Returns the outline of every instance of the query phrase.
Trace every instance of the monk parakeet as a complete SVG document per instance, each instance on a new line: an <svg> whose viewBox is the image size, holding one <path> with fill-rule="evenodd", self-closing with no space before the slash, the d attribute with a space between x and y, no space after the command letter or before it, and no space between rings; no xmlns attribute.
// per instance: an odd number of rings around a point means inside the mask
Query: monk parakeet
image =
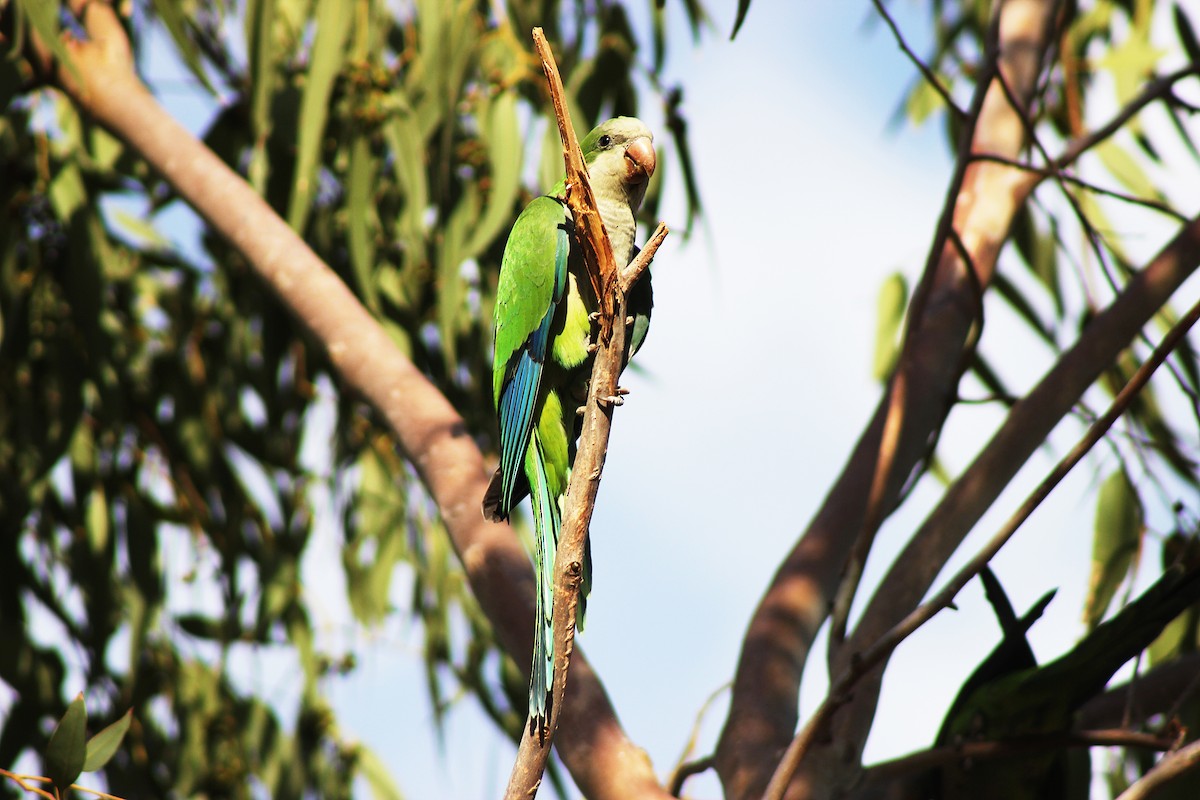
<svg viewBox="0 0 1200 800"><path fill-rule="evenodd" d="M493 396L499 419L500 461L483 501L484 516L496 521L505 520L525 494L531 494L536 540L533 556L536 585L536 613L529 699L530 727L544 737L553 680L553 572L561 519L561 503L566 491L578 434L577 408L585 402L593 358L589 350L594 325L589 317L598 307L575 234L572 214L566 204L565 180L533 201L520 214L511 231L503 255L496 296L493 379ZM656 161L651 132L639 119L618 116L595 128L580 142L590 181L619 268L635 256L636 217ZM630 291L629 306L635 322L629 336L631 356L644 338L652 300L648 272ZM590 584L590 548L585 553L579 619Z"/></svg>

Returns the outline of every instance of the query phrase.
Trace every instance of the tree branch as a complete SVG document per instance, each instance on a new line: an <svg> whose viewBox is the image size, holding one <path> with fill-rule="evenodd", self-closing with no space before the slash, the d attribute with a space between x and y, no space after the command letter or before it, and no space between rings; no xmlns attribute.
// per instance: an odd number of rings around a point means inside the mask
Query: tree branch
<svg viewBox="0 0 1200 800"><path fill-rule="evenodd" d="M1026 397L1012 408L1007 418L973 462L949 488L888 571L863 614L862 620L846 646L854 660L900 620L906 608L913 608L927 592L942 566L974 525L1057 424L1200 263L1200 217L1195 218L1145 268L1133 277L1113 303L1089 323L1074 346L1067 351ZM857 730L868 730L883 671L878 670L855 689L854 698Z"/></svg>
<svg viewBox="0 0 1200 800"><path fill-rule="evenodd" d="M563 144L570 207L575 221L576 240L581 247L592 285L597 289L601 334L590 379L580 439L566 494L556 556L553 616L555 666L549 719L544 738L529 725L525 728L505 795L510 800L520 800L535 794L549 756L550 747L560 723L559 710L563 702L572 653L585 547L608 443L614 403L603 401L616 395L618 377L624 365L627 304L625 289L630 284L620 281L617 276L636 276L645 270L668 231L661 223L643 251L623 270L619 270L598 210L567 108L557 67L541 29L534 27L533 38L545 72ZM644 787L646 794L667 794L655 783ZM649 759L641 752L641 758L649 767ZM621 322L614 324L613 309Z"/></svg>
<svg viewBox="0 0 1200 800"><path fill-rule="evenodd" d="M717 749L717 767L729 798L760 797L774 766L771 762L784 750L796 730L799 684L812 641L825 618L856 536L863 528L891 394L884 397L818 512L777 572L751 620L744 642L735 680L731 710ZM890 513L908 476L925 456L955 396L963 351L975 322L979 291L987 288L1014 216L1034 186L1022 172L1004 165L974 161L957 167L962 171L961 191L948 192L944 215L969 253L977 274L972 275L949 236L938 236L931 252L928 296L896 372L906 374L901 429L879 506ZM1025 98L1033 93L1054 5L1053 0L1010 0L999 5L1000 66ZM970 139L970 153L991 152L1018 158L1024 145L1023 129L996 82L981 82L975 135ZM850 737L849 760L854 762L863 737Z"/></svg>
<svg viewBox="0 0 1200 800"><path fill-rule="evenodd" d="M932 748L895 759L872 765L865 770L862 777L862 786L879 785L913 777L933 768L965 760L984 760L1040 751L1082 747L1134 747L1163 751L1169 750L1177 744L1177 738L1119 728L1096 730L1082 730L1072 733L989 741L970 741L959 744Z"/></svg>
<svg viewBox="0 0 1200 800"><path fill-rule="evenodd" d="M510 526L484 521L478 508L489 478L482 454L453 406L409 360L339 278L238 175L163 110L135 74L128 41L114 10L102 0L76 1L73 7L82 17L88 41L66 41L82 82L60 64L56 67L57 82L75 104L146 160L215 231L224 236L325 350L344 391L359 393L380 413L436 503L473 590L503 646L525 670L532 645L533 578L528 556ZM645 754L628 740L597 677L580 654L575 660L574 687L561 708L568 725L559 749L576 782L590 798L620 798L637 794L638 787L658 788L658 781Z"/></svg>
<svg viewBox="0 0 1200 800"><path fill-rule="evenodd" d="M1166 755L1145 775L1118 796L1116 800L1144 800L1152 796L1172 780L1200 765L1200 739Z"/></svg>
<svg viewBox="0 0 1200 800"><path fill-rule="evenodd" d="M899 644L940 611L950 606L960 590L980 572L1062 480L1107 432L1200 317L1200 301L1190 310L1168 333L1117 395L1106 412L1092 424L1078 443L1050 472L992 538L928 601L917 607L861 653L856 652L846 668L832 684L827 698L807 722L787 750L766 791L767 800L780 800L803 757L826 727L835 711L850 700L850 691L864 677L885 661Z"/></svg>

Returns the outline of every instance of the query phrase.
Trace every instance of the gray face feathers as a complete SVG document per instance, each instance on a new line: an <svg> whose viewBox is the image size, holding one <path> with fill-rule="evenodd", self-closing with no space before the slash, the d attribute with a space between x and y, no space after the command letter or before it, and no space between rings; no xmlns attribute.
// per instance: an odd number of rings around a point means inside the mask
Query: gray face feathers
<svg viewBox="0 0 1200 800"><path fill-rule="evenodd" d="M606 196L615 200L617 195L635 211L640 207L649 179L656 167L656 155L653 146L653 135L643 121L630 117L617 117L606 122L591 131L580 144L588 165L589 177L598 196Z"/></svg>

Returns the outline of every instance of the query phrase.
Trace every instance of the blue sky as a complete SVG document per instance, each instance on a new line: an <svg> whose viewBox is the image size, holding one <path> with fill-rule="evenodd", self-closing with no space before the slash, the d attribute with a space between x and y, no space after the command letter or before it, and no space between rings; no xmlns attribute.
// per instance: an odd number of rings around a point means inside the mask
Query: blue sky
<svg viewBox="0 0 1200 800"><path fill-rule="evenodd" d="M667 3L672 19L668 80L682 84L710 235L671 236L655 260L655 320L625 407L617 413L592 533L596 582L581 643L603 680L632 739L647 750L661 776L672 770L703 700L731 679L745 625L773 572L813 513L879 398L871 374L878 290L897 269L915 281L934 227L950 168L938 121L919 129L889 125L914 72L882 24L864 25L870 5L813 0L786 3L754 2L738 40L727 41L735 3L711 2L718 32L693 49L677 3ZM306 566L306 588L323 646L357 651L359 669L326 685L346 735L374 748L409 798L496 797L507 778L514 752L468 697L452 706L441 741L433 735L421 660L422 635L403 610L375 632L349 626L333 529L321 533ZM957 687L999 637L979 589L969 586L956 613L942 614L900 649L891 666L868 759L891 757L929 744ZM1060 593L1031 635L1035 650L1052 657L1078 635L1090 537L1095 469L1077 469L997 559L996 569L1020 609L1056 585ZM984 348L1016 386L1032 380L1045 366L1047 353L990 301ZM1001 418L998 410L983 405L953 413L939 451L952 473L962 468ZM870 584L939 493L927 480L884 529L866 575ZM1053 462L1045 454L1032 462L966 543L965 554L991 533ZM248 683L270 693L280 680L299 680L288 662L257 656L244 665ZM672 153L660 135L666 168L664 220L681 230L684 205ZM710 753L727 708L724 694L702 726L698 754ZM921 52L922 9L893 3L901 25ZM820 700L823 656L813 658L806 680L802 711ZM690 794L716 797L720 788L711 773L688 782ZM194 100L168 91L162 98L184 119L194 115ZM1072 442L1078 427L1066 422L1052 439L1059 454ZM404 610L407 582L399 573L394 596ZM661 131L654 107L642 115Z"/></svg>

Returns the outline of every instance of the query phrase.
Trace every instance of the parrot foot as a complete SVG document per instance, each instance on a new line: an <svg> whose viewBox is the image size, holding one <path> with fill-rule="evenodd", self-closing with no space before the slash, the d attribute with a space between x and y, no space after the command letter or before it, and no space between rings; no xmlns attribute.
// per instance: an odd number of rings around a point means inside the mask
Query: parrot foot
<svg viewBox="0 0 1200 800"><path fill-rule="evenodd" d="M583 417L586 412L586 406L581 405L576 408L575 413L577 417Z"/></svg>
<svg viewBox="0 0 1200 800"><path fill-rule="evenodd" d="M632 315L628 315L625 319L625 323L627 327L633 325L635 321L635 317Z"/></svg>
<svg viewBox="0 0 1200 800"><path fill-rule="evenodd" d="M619 389L618 393L613 395L597 397L597 401L602 407L607 408L611 406L620 406L624 404L624 399L621 394Z"/></svg>
<svg viewBox="0 0 1200 800"><path fill-rule="evenodd" d="M588 318L590 322L595 323L599 322L601 315L599 311L594 311L589 314Z"/></svg>
<svg viewBox="0 0 1200 800"><path fill-rule="evenodd" d="M589 342L586 348L587 354L594 354L599 348L599 344L596 342Z"/></svg>

